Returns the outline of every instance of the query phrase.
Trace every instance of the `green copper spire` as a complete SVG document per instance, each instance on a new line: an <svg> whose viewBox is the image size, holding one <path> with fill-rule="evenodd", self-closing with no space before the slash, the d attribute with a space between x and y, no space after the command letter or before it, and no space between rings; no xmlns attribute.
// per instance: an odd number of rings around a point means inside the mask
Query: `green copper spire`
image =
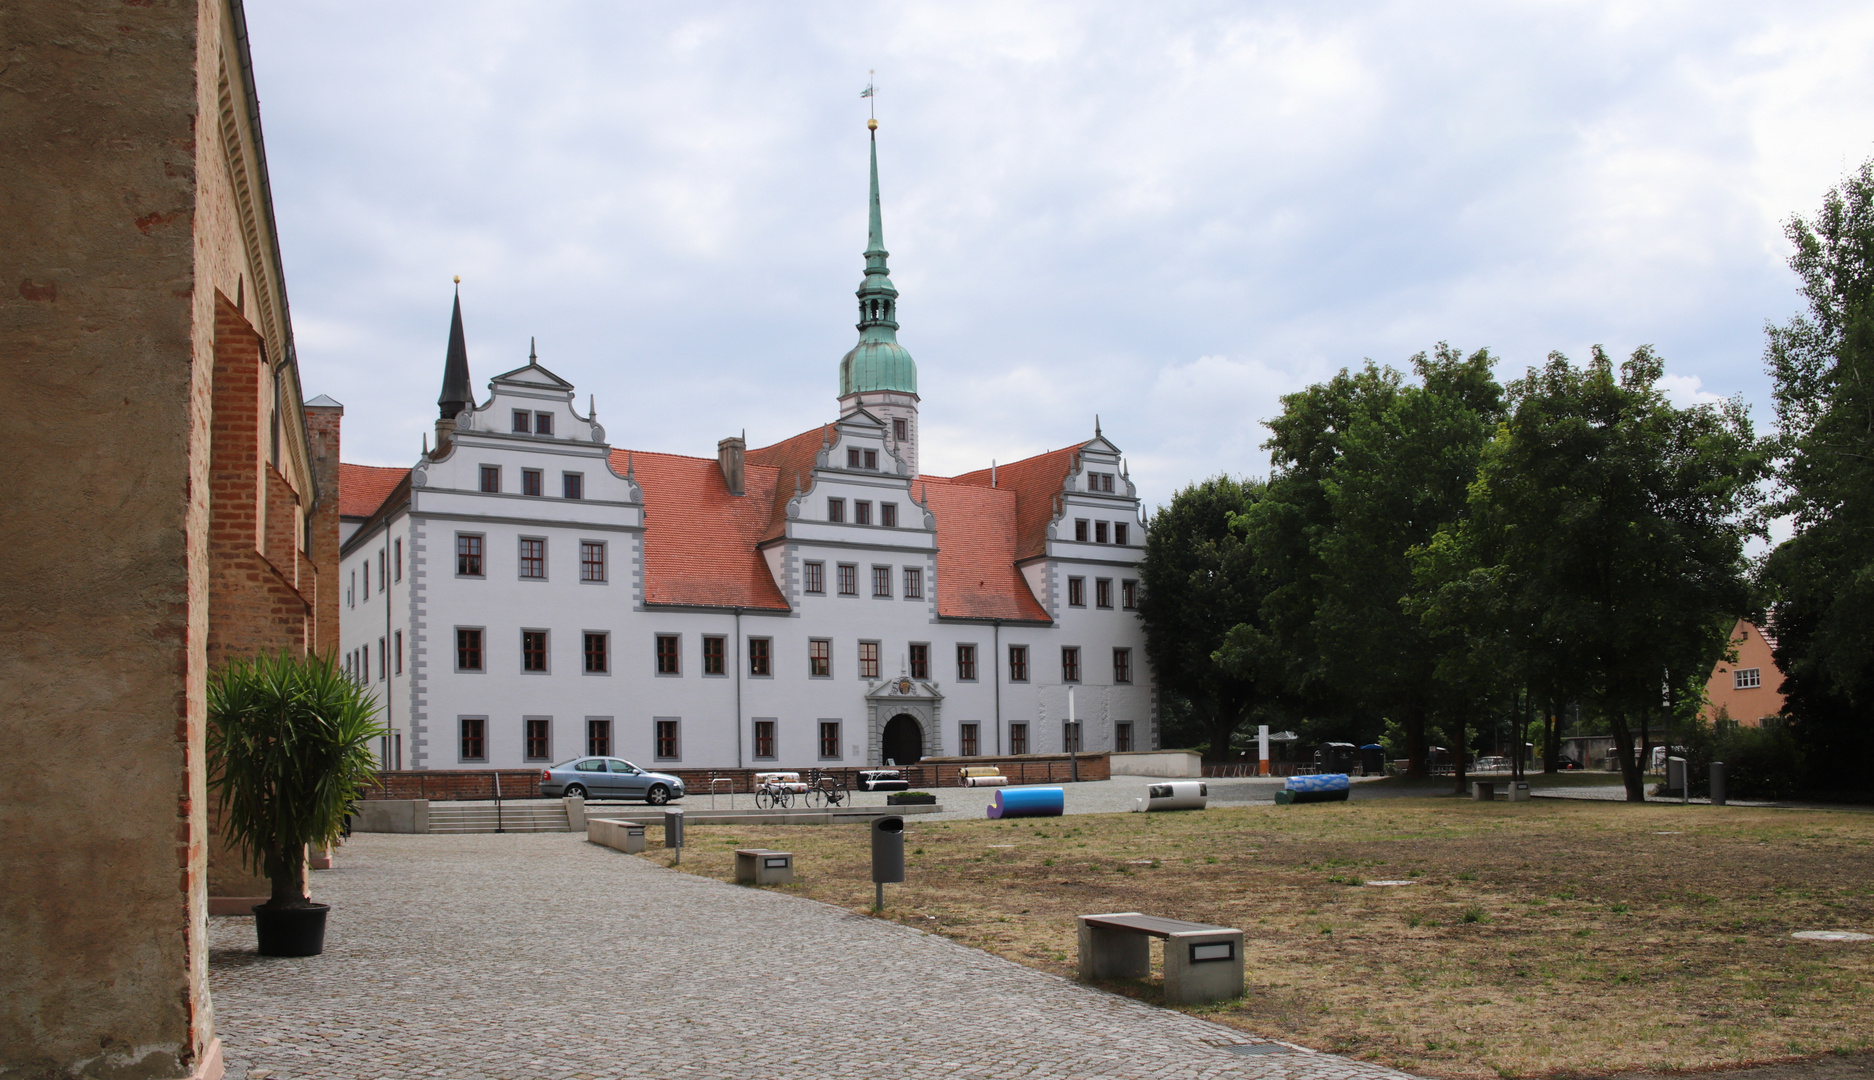
<svg viewBox="0 0 1874 1080"><path fill-rule="evenodd" d="M876 144L876 121L872 119L870 194L868 246L864 254L866 261L865 277L856 293L860 306L859 343L843 358L840 366L841 397L868 391L895 391L916 394L916 365L909 353L895 339L899 325L895 319L898 292L889 280L888 254L883 245Z"/></svg>

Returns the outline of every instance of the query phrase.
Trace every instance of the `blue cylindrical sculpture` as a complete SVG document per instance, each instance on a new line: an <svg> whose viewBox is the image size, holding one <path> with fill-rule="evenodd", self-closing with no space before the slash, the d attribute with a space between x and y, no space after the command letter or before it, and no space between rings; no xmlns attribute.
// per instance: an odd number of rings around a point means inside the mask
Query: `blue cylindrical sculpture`
<svg viewBox="0 0 1874 1080"><path fill-rule="evenodd" d="M1278 793L1278 803L1282 804L1348 800L1350 792L1350 778L1344 774L1321 774L1309 776L1291 776L1287 780L1283 791Z"/></svg>
<svg viewBox="0 0 1874 1080"><path fill-rule="evenodd" d="M997 788L992 802L987 809L987 816L992 819L1011 817L1044 816L1061 816L1064 811L1064 789L1060 787Z"/></svg>

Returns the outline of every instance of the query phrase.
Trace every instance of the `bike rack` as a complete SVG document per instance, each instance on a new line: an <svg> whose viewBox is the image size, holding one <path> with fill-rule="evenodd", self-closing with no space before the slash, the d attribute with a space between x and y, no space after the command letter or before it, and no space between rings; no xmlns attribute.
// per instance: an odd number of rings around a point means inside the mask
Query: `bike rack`
<svg viewBox="0 0 1874 1080"><path fill-rule="evenodd" d="M727 792L730 799L729 809L734 809L734 777L718 777L713 775L707 780L710 786L711 804L711 810L716 808L716 798L718 785L728 784Z"/></svg>

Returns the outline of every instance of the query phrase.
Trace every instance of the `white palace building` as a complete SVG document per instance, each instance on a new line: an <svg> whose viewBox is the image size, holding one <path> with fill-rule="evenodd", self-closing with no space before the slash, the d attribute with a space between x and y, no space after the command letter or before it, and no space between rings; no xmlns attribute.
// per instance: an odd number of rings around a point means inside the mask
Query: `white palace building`
<svg viewBox="0 0 1874 1080"><path fill-rule="evenodd" d="M1101 436L1021 461L946 478L919 473L919 400L914 361L896 339L896 297L883 248L874 135L869 236L856 347L841 360L838 419L761 449L723 438L716 459L616 448L593 416L577 413L575 388L530 357L526 365L492 378L485 400L473 400L458 295L447 350L436 445L409 469L341 466L341 662L377 691L391 735L380 746L386 769L522 768L587 754L624 756L650 767L696 769L910 764L927 757L1011 755L1156 748L1156 700L1136 604L1145 528L1118 448ZM1070 687L1078 725L1068 725Z"/></svg>

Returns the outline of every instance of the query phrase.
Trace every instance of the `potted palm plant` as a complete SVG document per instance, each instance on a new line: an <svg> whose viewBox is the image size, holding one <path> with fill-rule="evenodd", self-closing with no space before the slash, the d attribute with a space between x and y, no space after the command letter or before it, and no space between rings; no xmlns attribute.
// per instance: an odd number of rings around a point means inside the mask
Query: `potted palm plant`
<svg viewBox="0 0 1874 1080"><path fill-rule="evenodd" d="M271 899L254 907L260 954L272 956L309 956L321 953L328 905L310 902L306 887L307 845L327 846L339 837L349 806L373 780L375 761L368 744L386 730L376 723L377 704L365 688L342 673L330 659L284 653L232 661L209 677L207 750L210 788L219 795L226 834L242 852L245 864L271 879Z"/></svg>

